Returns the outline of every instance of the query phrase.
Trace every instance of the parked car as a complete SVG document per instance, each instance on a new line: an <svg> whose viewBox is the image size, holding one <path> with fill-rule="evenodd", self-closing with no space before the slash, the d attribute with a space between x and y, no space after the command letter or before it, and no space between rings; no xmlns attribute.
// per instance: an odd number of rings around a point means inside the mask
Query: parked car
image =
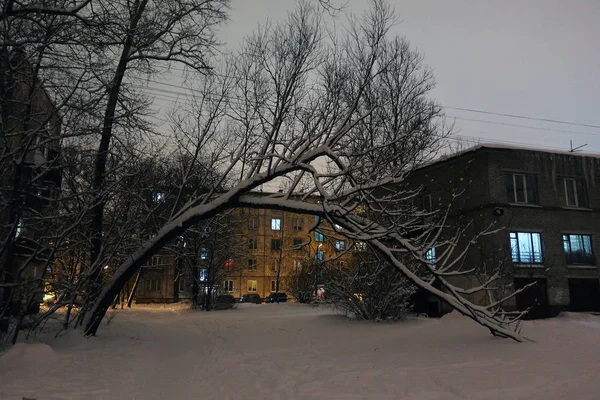
<svg viewBox="0 0 600 400"><path fill-rule="evenodd" d="M287 302L287 293L275 292L269 295L265 300L266 303L278 303Z"/></svg>
<svg viewBox="0 0 600 400"><path fill-rule="evenodd" d="M240 303L250 303L261 304L262 302L260 295L256 294L244 294L240 299Z"/></svg>
<svg viewBox="0 0 600 400"><path fill-rule="evenodd" d="M219 295L216 300L213 309L218 310L230 309L234 308L236 302L235 301L234 297L231 295Z"/></svg>

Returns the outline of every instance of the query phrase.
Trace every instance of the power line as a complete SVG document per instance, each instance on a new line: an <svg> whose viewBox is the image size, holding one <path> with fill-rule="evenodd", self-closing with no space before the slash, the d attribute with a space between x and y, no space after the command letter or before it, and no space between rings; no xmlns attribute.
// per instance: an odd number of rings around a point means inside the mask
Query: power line
<svg viewBox="0 0 600 400"><path fill-rule="evenodd" d="M457 107L443 106L444 108L454 110L470 112L484 114L502 116L506 117L538 121L569 125L600 129L600 125L587 124L571 122L550 119L540 118L533 117L520 115L501 113L488 111Z"/></svg>
<svg viewBox="0 0 600 400"><path fill-rule="evenodd" d="M570 134L583 135L600 136L600 133L588 132L582 132L572 131L557 129L538 127L500 122L494 121L475 119L459 117L457 116L449 115L449 117L459 120L475 122L505 126L514 127L524 128L528 129L546 131L562 133Z"/></svg>

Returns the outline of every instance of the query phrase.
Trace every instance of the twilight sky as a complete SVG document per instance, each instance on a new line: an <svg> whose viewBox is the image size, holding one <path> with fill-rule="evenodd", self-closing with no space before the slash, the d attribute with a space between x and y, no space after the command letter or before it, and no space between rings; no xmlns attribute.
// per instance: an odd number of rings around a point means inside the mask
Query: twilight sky
<svg viewBox="0 0 600 400"><path fill-rule="evenodd" d="M425 57L425 62L433 68L438 85L431 96L447 107L472 109L599 126L595 128L545 122L449 109L446 114L456 118L455 133L476 141L510 142L559 150L568 150L570 138L575 146L586 143L585 152L600 153L600 0L477 0L390 0L400 17L400 23L394 27L394 32L407 38ZM244 36L252 32L264 19L281 20L298 4L295 0L231 0L230 21L221 30L220 38L228 48L236 47ZM346 0L349 11L360 14L370 3L365 0ZM498 124L522 125L510 126Z"/></svg>

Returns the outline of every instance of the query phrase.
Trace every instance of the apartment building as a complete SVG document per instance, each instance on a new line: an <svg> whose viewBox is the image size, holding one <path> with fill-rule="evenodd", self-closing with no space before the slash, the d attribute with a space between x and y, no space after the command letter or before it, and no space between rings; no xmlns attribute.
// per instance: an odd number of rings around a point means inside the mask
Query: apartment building
<svg viewBox="0 0 600 400"><path fill-rule="evenodd" d="M2 116L0 126L0 241L2 248L0 252L0 283L21 283L21 292L30 293L26 297L8 288L0 289L0 305L10 303L9 311L14 314L21 308L26 308L26 312L37 312L42 295L41 280L50 253L43 244L39 244L42 233L46 228L44 220L49 214L51 201L56 198L60 189L62 174L57 161L60 149L61 119L48 92L38 80L24 53L16 50L4 56L0 68L2 97L1 102ZM39 288L39 296L31 298L32 289L22 285L26 281Z"/></svg>
<svg viewBox="0 0 600 400"><path fill-rule="evenodd" d="M479 239L465 258L466 269L475 267L482 271L498 268L502 274L501 283L508 284L515 290L533 282L537 283L506 304L508 308L531 309L530 316L534 318L554 315L562 310L583 311L600 311L600 278L595 251L600 245L600 155L565 152L554 152L494 145L481 145L422 167L413 173L409 180L411 187L421 186L423 207L429 209L443 208L450 203L449 230L461 226L468 227L463 242L486 230L494 232ZM474 301L486 302L484 294L472 296Z"/></svg>
<svg viewBox="0 0 600 400"><path fill-rule="evenodd" d="M200 294L206 291L209 286L221 293L233 295L236 299L245 294L259 294L263 299L273 292L287 292L287 283L286 278L291 272L302 268L302 264L310 260L334 262L342 264L348 261L350 255L344 252L352 246L350 242L334 232L328 224L312 216L267 209L237 209L232 211L228 222L234 225L233 230L224 243L218 241L214 244L202 244L197 255L185 261L193 264L191 268L184 268L181 259L166 251L153 257L142 269L142 274L136 289L136 302L171 302L192 297L195 285Z"/></svg>

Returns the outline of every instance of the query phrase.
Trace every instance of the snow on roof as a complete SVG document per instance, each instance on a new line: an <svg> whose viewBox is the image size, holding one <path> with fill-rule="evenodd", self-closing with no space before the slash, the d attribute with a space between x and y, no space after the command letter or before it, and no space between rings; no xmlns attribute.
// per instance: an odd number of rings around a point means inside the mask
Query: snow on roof
<svg viewBox="0 0 600 400"><path fill-rule="evenodd" d="M530 147L493 143L481 143L460 151L442 156L438 158L418 166L417 169L421 169L441 163L464 155L470 153L484 149L506 150L511 151L529 151L534 152L583 157L600 158L600 154L596 153L573 152Z"/></svg>

